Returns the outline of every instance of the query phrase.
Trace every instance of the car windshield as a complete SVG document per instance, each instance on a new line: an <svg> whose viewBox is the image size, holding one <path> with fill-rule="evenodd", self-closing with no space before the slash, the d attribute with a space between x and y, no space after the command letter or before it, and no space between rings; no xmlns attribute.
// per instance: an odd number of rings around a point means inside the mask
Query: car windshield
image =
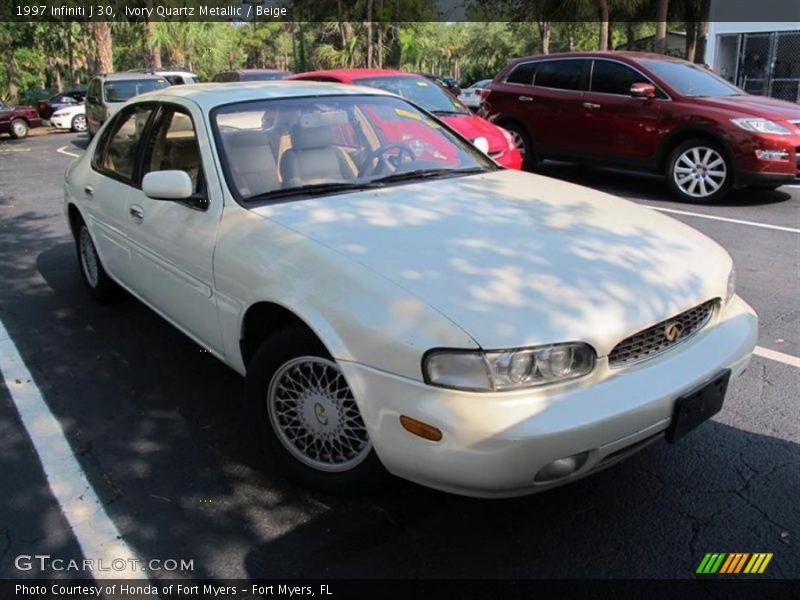
<svg viewBox="0 0 800 600"><path fill-rule="evenodd" d="M646 59L641 61L643 65L652 71L676 91L684 96L701 97L714 97L744 95L743 91L715 75L703 66L683 62L660 60Z"/></svg>
<svg viewBox="0 0 800 600"><path fill-rule="evenodd" d="M394 93L410 100L428 111L438 114L471 114L468 108L459 101L445 91L438 85L422 76L380 76L355 79L355 84L378 88Z"/></svg>
<svg viewBox="0 0 800 600"><path fill-rule="evenodd" d="M261 73L242 73L242 81L256 81L277 80L282 79L287 75L282 72L265 72Z"/></svg>
<svg viewBox="0 0 800 600"><path fill-rule="evenodd" d="M398 184L436 177L454 177L472 173L493 171L498 167L478 150L451 132L444 126L402 99L375 95L345 95L275 99L226 105L212 111L212 121L229 188L237 199L248 201L295 196L312 196Z"/></svg>
<svg viewBox="0 0 800 600"><path fill-rule="evenodd" d="M135 79L133 80L120 80L108 81L104 84L105 98L106 102L124 102L137 95L147 92L168 87L169 85L167 81L163 79Z"/></svg>

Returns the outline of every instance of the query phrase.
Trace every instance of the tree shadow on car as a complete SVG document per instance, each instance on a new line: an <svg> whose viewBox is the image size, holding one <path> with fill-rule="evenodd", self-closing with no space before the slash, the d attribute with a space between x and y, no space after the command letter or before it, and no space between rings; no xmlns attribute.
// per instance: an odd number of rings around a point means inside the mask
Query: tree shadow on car
<svg viewBox="0 0 800 600"><path fill-rule="evenodd" d="M675 197L668 190L661 175L556 161L544 161L537 166L536 174L560 179L631 199L647 201L669 202L686 206L711 207L719 206L723 207L754 206L778 204L791 199L792 195L783 189L767 190L752 188L734 189L724 199L711 202L690 202Z"/></svg>

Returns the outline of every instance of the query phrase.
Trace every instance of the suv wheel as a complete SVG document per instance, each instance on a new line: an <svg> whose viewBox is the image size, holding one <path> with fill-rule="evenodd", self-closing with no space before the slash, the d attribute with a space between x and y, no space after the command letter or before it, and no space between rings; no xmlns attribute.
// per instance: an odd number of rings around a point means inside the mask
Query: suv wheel
<svg viewBox="0 0 800 600"><path fill-rule="evenodd" d="M522 168L525 170L533 170L536 163L532 142L530 137L523 127L515 123L502 123L501 126L505 128L511 135L514 143L521 155L522 159Z"/></svg>
<svg viewBox="0 0 800 600"><path fill-rule="evenodd" d="M29 132L29 128L27 122L22 119L15 119L12 123L10 132L12 137L16 139L22 139L27 137Z"/></svg>
<svg viewBox="0 0 800 600"><path fill-rule="evenodd" d="M729 192L732 186L733 174L733 164L719 144L706 139L692 139L679 144L671 154L666 173L668 184L673 193L681 199L693 202L702 202L719 200Z"/></svg>
<svg viewBox="0 0 800 600"><path fill-rule="evenodd" d="M284 473L302 484L328 492L349 494L367 491L383 480L385 472L374 450L356 402L340 368L315 336L302 327L288 327L277 332L264 341L247 367L246 392L249 417L256 430L257 442L264 447Z"/></svg>

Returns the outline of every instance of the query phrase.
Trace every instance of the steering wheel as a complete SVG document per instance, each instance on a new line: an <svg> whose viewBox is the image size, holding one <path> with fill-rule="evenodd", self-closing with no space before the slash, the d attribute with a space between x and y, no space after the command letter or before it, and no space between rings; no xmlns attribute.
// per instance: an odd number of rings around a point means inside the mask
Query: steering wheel
<svg viewBox="0 0 800 600"><path fill-rule="evenodd" d="M359 168L359 177L363 177L374 173L377 169L379 165L372 166L375 159L381 159L389 151L393 149L399 150L398 157L398 164L393 166L397 167L404 154L408 155L412 161L416 160L416 156L412 149L405 144L399 143L389 143L370 151L365 157ZM379 164L382 162L379 160Z"/></svg>

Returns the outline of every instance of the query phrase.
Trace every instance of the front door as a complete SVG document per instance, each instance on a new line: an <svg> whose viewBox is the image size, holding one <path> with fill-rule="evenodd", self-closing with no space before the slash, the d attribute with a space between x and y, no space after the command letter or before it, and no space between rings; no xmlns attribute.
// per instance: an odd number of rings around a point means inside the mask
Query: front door
<svg viewBox="0 0 800 600"><path fill-rule="evenodd" d="M127 211L131 258L131 267L135 290L149 303L206 347L223 354L214 287L213 256L217 232L222 212L222 202L217 179L208 177L213 164L204 130L196 127L203 117L199 114L193 114L189 108L179 104L162 104L151 130L149 142L143 156L143 177L150 172L165 170L180 170L189 173L198 200L184 202L149 199L139 188L129 196Z"/></svg>

